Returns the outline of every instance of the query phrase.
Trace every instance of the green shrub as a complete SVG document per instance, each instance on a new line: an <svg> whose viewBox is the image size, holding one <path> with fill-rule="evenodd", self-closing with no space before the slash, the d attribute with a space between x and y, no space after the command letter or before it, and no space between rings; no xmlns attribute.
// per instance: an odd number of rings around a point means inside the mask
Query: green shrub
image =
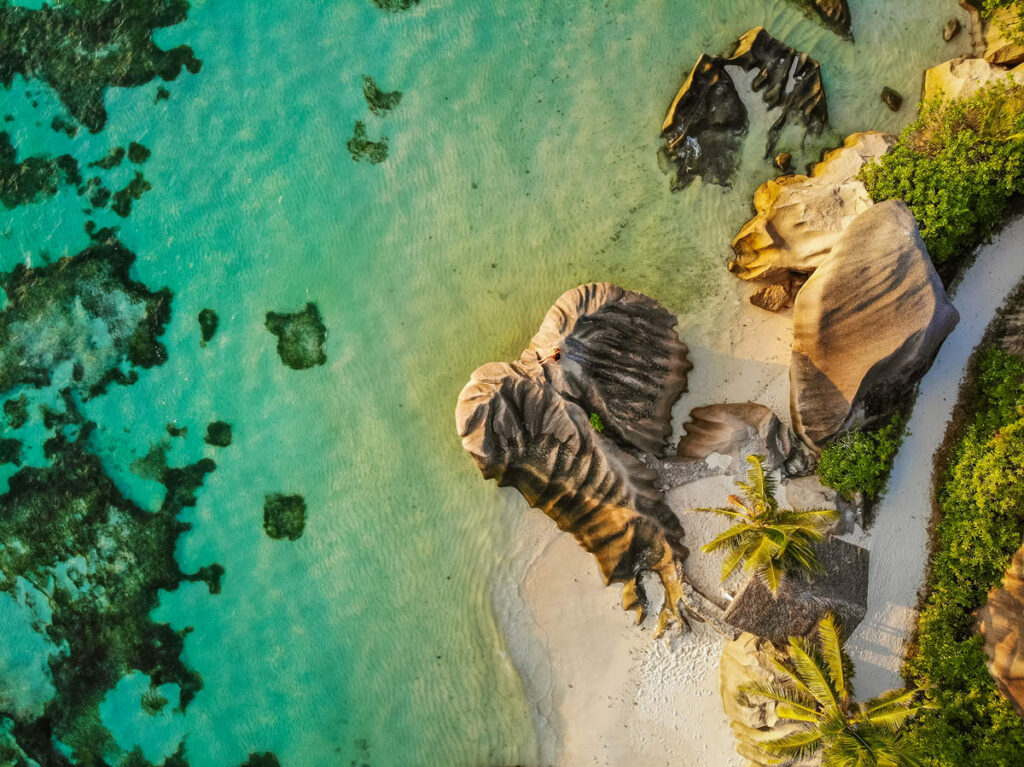
<svg viewBox="0 0 1024 767"><path fill-rule="evenodd" d="M870 430L853 429L842 433L838 438L823 449L818 464L817 470L822 483L842 493L848 500L857 492L862 492L869 500L877 500L884 490L895 455L903 439L905 421L900 413L895 413L886 425Z"/></svg>
<svg viewBox="0 0 1024 767"><path fill-rule="evenodd" d="M603 422L599 414L595 412L590 414L590 423L593 428L598 432L602 432L604 428Z"/></svg>
<svg viewBox="0 0 1024 767"><path fill-rule="evenodd" d="M986 602L988 591L1000 584L1013 553L1020 547L1024 530L1024 361L993 347L983 352L973 387L973 417L953 447L936 496L940 507L926 600L919 618L917 651L904 669L913 682L927 688L932 709L924 711L910 726L910 736L927 756L924 763L938 767L1007 767L1018 764L1024 751L1024 722L999 693L988 670L981 637L974 631L975 611Z"/></svg>
<svg viewBox="0 0 1024 767"><path fill-rule="evenodd" d="M947 101L938 96L921 104L918 118L906 127L895 146L878 161L864 166L860 175L875 202L892 198L903 199L914 213L930 255L937 265L963 261L996 230L1004 215L1011 197L1024 191L1024 85L1001 83L985 87L968 99Z"/></svg>

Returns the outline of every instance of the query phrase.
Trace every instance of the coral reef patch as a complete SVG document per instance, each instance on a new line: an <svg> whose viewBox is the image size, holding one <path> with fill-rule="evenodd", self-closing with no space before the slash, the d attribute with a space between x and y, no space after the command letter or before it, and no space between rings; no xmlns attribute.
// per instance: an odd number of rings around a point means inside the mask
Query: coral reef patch
<svg viewBox="0 0 1024 767"><path fill-rule="evenodd" d="M370 111L375 115L379 115L390 111L396 107L401 101L402 93L398 91L385 92L378 87L373 77L364 74L363 79L363 93Z"/></svg>
<svg viewBox="0 0 1024 767"><path fill-rule="evenodd" d="M0 5L0 84L9 89L16 75L45 81L56 93L73 117L91 132L96 133L104 127L107 117L103 96L107 87L135 87L159 78L168 81L176 79L183 68L195 75L202 66L189 46L181 45L164 51L151 39L155 30L172 26L186 20L189 8L188 0L165 0L155 3L150 0L77 0L56 4L43 4L38 10L12 4Z"/></svg>
<svg viewBox="0 0 1024 767"><path fill-rule="evenodd" d="M277 351L283 363L291 369L302 370L325 364L326 358L323 348L326 336L326 330L316 305L310 301L301 311L294 313L283 313L267 312L265 323L268 330L278 338Z"/></svg>
<svg viewBox="0 0 1024 767"><path fill-rule="evenodd" d="M304 531L306 520L306 504L303 496L272 493L265 496L263 526L266 533L271 539L285 539L293 541L299 539Z"/></svg>
<svg viewBox="0 0 1024 767"><path fill-rule="evenodd" d="M232 428L231 424L221 421L216 421L208 424L205 438L205 442L210 445L220 447L226 447L230 445L232 441Z"/></svg>
<svg viewBox="0 0 1024 767"><path fill-rule="evenodd" d="M388 139L383 135L379 141L372 141L368 139L365 123L357 120L354 125L353 135L345 144L355 163L365 159L372 164L378 164L384 161L388 155Z"/></svg>
<svg viewBox="0 0 1024 767"><path fill-rule="evenodd" d="M132 382L138 373L122 369L127 365L149 368L166 360L166 349L158 340L170 316L171 293L166 288L155 292L128 276L135 255L116 241L91 246L74 257L61 259L53 264L32 268L19 263L10 273L0 274L0 285L7 296L7 304L0 313L0 395L20 384L36 387L49 385L55 376L67 372L71 388L86 397L101 393L112 380L121 383Z"/></svg>

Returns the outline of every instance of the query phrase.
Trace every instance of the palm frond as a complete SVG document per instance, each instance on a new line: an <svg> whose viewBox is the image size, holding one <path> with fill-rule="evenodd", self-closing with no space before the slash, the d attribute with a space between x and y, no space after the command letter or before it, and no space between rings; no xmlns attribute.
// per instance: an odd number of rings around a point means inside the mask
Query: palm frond
<svg viewBox="0 0 1024 767"><path fill-rule="evenodd" d="M871 725L885 728L892 731L898 730L904 722L918 713L922 706L915 705L915 700L920 690L915 688L910 690L891 690L873 699L862 705L861 710L862 719Z"/></svg>
<svg viewBox="0 0 1024 767"><path fill-rule="evenodd" d="M747 553L744 547L737 547L726 555L723 561L721 571L721 580L725 581L739 565Z"/></svg>
<svg viewBox="0 0 1024 767"><path fill-rule="evenodd" d="M731 548L741 543L737 539L750 531L750 526L744 523L739 523L729 528L718 535L706 544L700 550L706 553L710 553L725 547Z"/></svg>
<svg viewBox="0 0 1024 767"><path fill-rule="evenodd" d="M826 665L831 682L840 699L844 704L848 701L852 694L846 671L847 663L843 650L839 622L833 613L829 612L819 622L818 631L821 653Z"/></svg>
<svg viewBox="0 0 1024 767"><path fill-rule="evenodd" d="M797 673L816 699L825 707L838 707L839 701L826 672L803 641L798 638L791 638L789 650L790 658L795 668Z"/></svg>
<svg viewBox="0 0 1024 767"><path fill-rule="evenodd" d="M775 559L770 559L765 565L757 570L757 573L766 587L770 590L773 595L777 595L782 579L784 573L780 563Z"/></svg>
<svg viewBox="0 0 1024 767"><path fill-rule="evenodd" d="M747 456L747 461L749 465L746 482L736 482L737 486L742 489L749 503L760 511L774 509L777 505L775 500L776 482L770 475L766 475L764 468L766 457L752 454Z"/></svg>
<svg viewBox="0 0 1024 767"><path fill-rule="evenodd" d="M756 740L756 745L769 756L781 756L797 760L809 758L822 749L822 734L813 728L809 728L777 737L760 739Z"/></svg>

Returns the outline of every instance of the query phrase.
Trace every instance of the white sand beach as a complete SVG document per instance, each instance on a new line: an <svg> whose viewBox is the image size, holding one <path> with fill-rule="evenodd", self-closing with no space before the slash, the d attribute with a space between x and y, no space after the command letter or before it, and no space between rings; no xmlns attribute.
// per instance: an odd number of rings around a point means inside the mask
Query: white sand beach
<svg viewBox="0 0 1024 767"><path fill-rule="evenodd" d="M694 623L692 632L655 640L652 636L657 609L639 628L620 606L620 587L604 588L594 560L540 512L528 508L517 492L507 490L505 516L514 550L508 553L509 569L494 589L495 610L533 710L543 765L676 765L722 767L742 764L720 703L718 666L723 640L708 627ZM932 457L942 438L967 359L999 305L1024 273L1024 219L1017 220L980 253L953 297L962 319L922 382L906 442L898 454L887 493L870 532L856 532L848 539L871 550L868 614L847 645L857 666L858 695L870 696L903 683L898 675L926 565ZM675 438L690 408L718 402L756 401L771 407L788 422L788 361L791 336L790 317L756 310L744 298L747 287L736 282L735 314L718 333L703 333L682 318L680 333L690 346L694 367L687 392L675 408ZM718 477L672 491L667 498L687 529L691 555L686 565L694 581L714 580L717 566L698 552L704 523L685 513L686 507L719 504L731 487L729 478Z"/></svg>

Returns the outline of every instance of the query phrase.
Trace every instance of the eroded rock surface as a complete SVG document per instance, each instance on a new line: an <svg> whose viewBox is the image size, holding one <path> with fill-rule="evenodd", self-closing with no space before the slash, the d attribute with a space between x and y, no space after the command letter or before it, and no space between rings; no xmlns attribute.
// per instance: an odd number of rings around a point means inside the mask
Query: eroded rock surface
<svg viewBox="0 0 1024 767"><path fill-rule="evenodd" d="M666 142L661 152L677 167L673 189L683 189L698 175L711 183L728 184L736 167L738 149L748 127L748 114L727 67L737 67L747 72L756 72L752 85L753 90L760 93L766 109L780 109L779 116L769 128L765 157L772 157L779 133L788 121L799 123L811 134L819 134L828 123L827 103L818 62L777 40L760 26L749 31L740 38L731 57L701 55L671 104L662 128L662 135Z"/></svg>
<svg viewBox="0 0 1024 767"><path fill-rule="evenodd" d="M791 414L795 431L810 445L818 448L843 427L861 425L888 413L893 405L909 392L931 364L941 344L960 318L945 292L919 234L914 216L902 201L891 200L873 206L856 218L834 247L830 258L812 274L797 296L794 307L794 337L790 373Z"/></svg>
<svg viewBox="0 0 1024 767"><path fill-rule="evenodd" d="M558 299L520 359L512 363L487 363L476 370L459 396L455 422L464 448L471 454L484 477L518 489L531 505L542 510L596 558L606 583L624 582L624 606L643 617L646 601L640 579L644 572L656 572L666 591L666 601L659 620L659 630L680 618L678 603L683 597L683 530L656 484L657 474L639 460L640 453L663 454L670 431L670 410L686 385L687 349L674 330L676 318L651 298L606 282L571 289ZM604 427L599 431L591 424L591 414L598 415Z"/></svg>
<svg viewBox="0 0 1024 767"><path fill-rule="evenodd" d="M923 98L928 99L941 93L946 99L953 100L967 98L984 86L995 81L1010 78L1020 83L1024 83L1024 64L1011 69L991 63L982 58L959 57L927 69L925 75Z"/></svg>
<svg viewBox="0 0 1024 767"><path fill-rule="evenodd" d="M803 8L806 14L819 20L824 26L845 39L853 40L851 18L847 0L792 0L798 5Z"/></svg>
<svg viewBox="0 0 1024 767"><path fill-rule="evenodd" d="M769 407L747 402L741 403L719 404L695 408L690 413L689 419L684 425L685 433L677 446L677 454L680 459L705 461L710 458L721 465L727 463L727 468L737 480L745 480L749 466L745 460L748 455L762 455L767 459L768 471L781 470L785 475L802 473L807 470L807 458L800 443Z"/></svg>
<svg viewBox="0 0 1024 767"><path fill-rule="evenodd" d="M863 165L886 153L895 142L895 136L874 131L851 134L842 146L830 152L813 167L810 176L798 175L783 176L762 183L753 196L757 215L745 224L733 240L734 259L729 263L729 271L743 279L769 283L750 300L769 311L788 307L805 278L825 261L846 227L873 203L864 185L857 177Z"/></svg>
<svg viewBox="0 0 1024 767"><path fill-rule="evenodd" d="M985 638L984 648L989 660L988 666L1000 691L1014 706L1019 713L1024 717L1024 547L1014 555L1001 587L990 591L986 605L978 612L978 628Z"/></svg>

